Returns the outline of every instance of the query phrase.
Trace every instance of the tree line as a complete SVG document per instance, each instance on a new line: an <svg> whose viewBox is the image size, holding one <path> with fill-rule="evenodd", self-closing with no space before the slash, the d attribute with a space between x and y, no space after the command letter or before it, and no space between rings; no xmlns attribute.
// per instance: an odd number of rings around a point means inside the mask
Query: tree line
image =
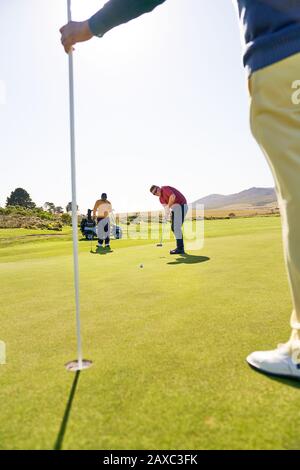
<svg viewBox="0 0 300 470"><path fill-rule="evenodd" d="M32 200L29 193L25 189L21 188L17 188L11 192L10 196L7 197L6 202L6 207L12 206L16 206L21 207L28 209L33 209L37 208L36 204ZM57 206L52 202L46 201L41 209L52 214L63 214L64 210L62 206ZM66 212L72 212L72 204L70 201L65 208ZM78 205L77 208L78 210Z"/></svg>

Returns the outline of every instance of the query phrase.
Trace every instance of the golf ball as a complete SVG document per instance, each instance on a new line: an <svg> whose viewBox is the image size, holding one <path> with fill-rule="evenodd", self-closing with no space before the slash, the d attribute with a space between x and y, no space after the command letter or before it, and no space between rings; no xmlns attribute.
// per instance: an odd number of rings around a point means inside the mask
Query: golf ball
<svg viewBox="0 0 300 470"><path fill-rule="evenodd" d="M140 268L143 268L144 267L143 264L140 264Z"/></svg>

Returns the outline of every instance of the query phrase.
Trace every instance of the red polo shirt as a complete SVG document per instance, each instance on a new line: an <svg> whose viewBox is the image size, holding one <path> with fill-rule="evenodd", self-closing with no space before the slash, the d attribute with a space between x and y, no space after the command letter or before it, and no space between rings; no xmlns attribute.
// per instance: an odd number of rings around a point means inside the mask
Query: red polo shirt
<svg viewBox="0 0 300 470"><path fill-rule="evenodd" d="M186 199L182 193L176 189L170 186L162 186L161 189L160 203L163 205L167 205L169 201L170 195L174 194L176 198L174 204L181 204L179 205L187 204L187 200Z"/></svg>

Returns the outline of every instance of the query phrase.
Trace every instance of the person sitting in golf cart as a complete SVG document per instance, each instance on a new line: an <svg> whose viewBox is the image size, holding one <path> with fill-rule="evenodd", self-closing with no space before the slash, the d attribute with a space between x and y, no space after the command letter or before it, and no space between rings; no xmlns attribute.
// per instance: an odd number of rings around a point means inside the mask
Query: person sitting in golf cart
<svg viewBox="0 0 300 470"><path fill-rule="evenodd" d="M184 243L183 239L182 226L184 222L188 209L187 201L185 197L181 192L174 188L170 186L164 186L160 187L155 185L151 185L150 192L154 195L159 197L160 203L164 206L167 218L171 213L171 229L175 236L177 245L176 249L170 251L170 255L184 254Z"/></svg>
<svg viewBox="0 0 300 470"><path fill-rule="evenodd" d="M93 217L97 222L98 248L103 246L103 242L105 242L105 248L110 250L110 218L109 216L112 211L112 207L111 203L107 199L107 194L102 192L101 198L95 202L93 213Z"/></svg>

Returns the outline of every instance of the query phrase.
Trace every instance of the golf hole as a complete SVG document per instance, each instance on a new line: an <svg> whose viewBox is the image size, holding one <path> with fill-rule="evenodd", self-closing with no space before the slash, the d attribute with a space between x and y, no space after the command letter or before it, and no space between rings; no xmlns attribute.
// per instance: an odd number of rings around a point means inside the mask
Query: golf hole
<svg viewBox="0 0 300 470"><path fill-rule="evenodd" d="M69 362L65 364L65 368L69 371L74 372L82 370L89 368L93 365L92 361L84 359L83 359L80 365L78 360L74 360Z"/></svg>

